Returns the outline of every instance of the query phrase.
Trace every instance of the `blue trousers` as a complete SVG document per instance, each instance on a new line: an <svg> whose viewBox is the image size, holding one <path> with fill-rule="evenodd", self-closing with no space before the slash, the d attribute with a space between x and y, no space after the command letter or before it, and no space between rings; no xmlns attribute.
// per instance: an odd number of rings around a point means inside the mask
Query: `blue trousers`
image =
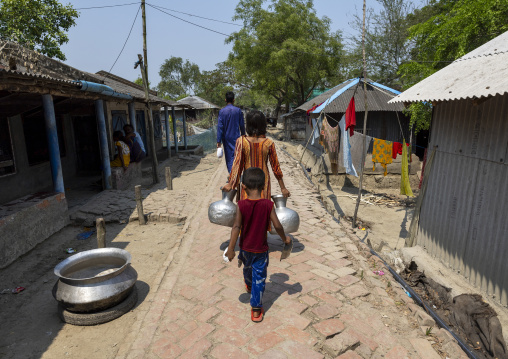
<svg viewBox="0 0 508 359"><path fill-rule="evenodd" d="M267 275L267 270L269 259L268 251L261 253L254 253L241 250L238 258L244 263L243 272L244 280L247 286L251 287L251 297L250 301L251 307L257 309L262 308L262 298L265 288L265 283Z"/></svg>

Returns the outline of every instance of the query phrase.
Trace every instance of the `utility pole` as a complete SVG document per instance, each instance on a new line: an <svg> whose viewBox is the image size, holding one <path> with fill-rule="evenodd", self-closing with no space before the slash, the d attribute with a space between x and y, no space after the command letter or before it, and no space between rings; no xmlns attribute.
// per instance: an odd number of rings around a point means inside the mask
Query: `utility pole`
<svg viewBox="0 0 508 359"><path fill-rule="evenodd" d="M151 153L152 163L152 171L153 183L159 183L158 172L158 164L156 152L154 134L154 130L151 105L150 106L149 97L148 80L146 74L146 69L143 63L143 57L138 53L138 62L135 63L135 68L140 65L141 74L143 81L145 93L145 97L148 114L148 134Z"/></svg>
<svg viewBox="0 0 508 359"><path fill-rule="evenodd" d="M356 203L352 224L353 228L356 228L357 215L361 199L362 194L363 176L365 164L366 152L366 135L368 107L367 104L367 86L366 82L367 80L366 65L365 42L365 30L366 8L366 0L363 0L363 20L362 39L363 61L363 77L364 99L365 108L364 111L363 134L364 135L363 140L362 157L361 170L359 182L359 190Z"/></svg>
<svg viewBox="0 0 508 359"><path fill-rule="evenodd" d="M153 122L152 111L149 98L149 85L148 81L147 58L146 31L146 21L145 4L145 0L141 0L142 15L143 25L143 52L144 58L138 53L138 62L136 62L135 67L140 66L141 74L143 81L144 86L146 103L148 115L148 126L149 138L152 162L152 171L153 183L159 183L158 170L158 164L155 145L154 132L154 127Z"/></svg>
<svg viewBox="0 0 508 359"><path fill-rule="evenodd" d="M146 76L148 80L148 72L147 53L147 43L146 38L147 40L146 31L146 19L145 4L145 0L141 0L142 15L143 29L143 54L145 70Z"/></svg>

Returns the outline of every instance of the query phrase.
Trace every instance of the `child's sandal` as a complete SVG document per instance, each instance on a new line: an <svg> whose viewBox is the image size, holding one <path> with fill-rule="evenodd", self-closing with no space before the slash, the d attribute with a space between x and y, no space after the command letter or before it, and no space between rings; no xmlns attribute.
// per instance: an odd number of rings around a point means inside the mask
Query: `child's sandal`
<svg viewBox="0 0 508 359"><path fill-rule="evenodd" d="M245 283L246 291L249 293L251 293L251 287L246 284Z"/></svg>
<svg viewBox="0 0 508 359"><path fill-rule="evenodd" d="M256 323L263 322L264 310L265 309L261 308L259 317L254 317L254 309L251 309L251 320Z"/></svg>

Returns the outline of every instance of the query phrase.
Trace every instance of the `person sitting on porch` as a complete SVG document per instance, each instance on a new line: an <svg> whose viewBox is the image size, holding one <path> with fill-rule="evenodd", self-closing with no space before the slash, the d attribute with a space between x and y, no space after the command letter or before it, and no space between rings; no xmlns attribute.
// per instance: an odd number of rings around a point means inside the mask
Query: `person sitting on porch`
<svg viewBox="0 0 508 359"><path fill-rule="evenodd" d="M122 131L115 131L113 134L113 138L118 154L116 155L114 160L110 162L110 167L123 167L124 171L126 171L130 162L130 150L128 146L124 141L124 137Z"/></svg>
<svg viewBox="0 0 508 359"><path fill-rule="evenodd" d="M125 136L125 142L128 146L130 151L130 162L140 162L146 157L146 153L142 150L140 145L138 141L133 136L129 137Z"/></svg>
<svg viewBox="0 0 508 359"><path fill-rule="evenodd" d="M137 142L138 143L141 150L145 155L143 156L146 156L146 150L144 146L144 144L141 137L138 132L134 130L133 126L129 124L127 124L123 127L125 134L125 138L126 140L131 139L135 142Z"/></svg>

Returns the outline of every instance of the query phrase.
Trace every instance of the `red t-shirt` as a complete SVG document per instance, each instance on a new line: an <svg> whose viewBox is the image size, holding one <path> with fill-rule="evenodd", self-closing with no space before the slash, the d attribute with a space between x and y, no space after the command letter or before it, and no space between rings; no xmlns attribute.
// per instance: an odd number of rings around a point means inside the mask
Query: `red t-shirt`
<svg viewBox="0 0 508 359"><path fill-rule="evenodd" d="M266 199L262 199L254 200L246 199L238 202L238 207L242 216L242 226L239 246L242 250L255 253L260 253L268 251L267 234L270 222L270 215L274 205L273 201Z"/></svg>

